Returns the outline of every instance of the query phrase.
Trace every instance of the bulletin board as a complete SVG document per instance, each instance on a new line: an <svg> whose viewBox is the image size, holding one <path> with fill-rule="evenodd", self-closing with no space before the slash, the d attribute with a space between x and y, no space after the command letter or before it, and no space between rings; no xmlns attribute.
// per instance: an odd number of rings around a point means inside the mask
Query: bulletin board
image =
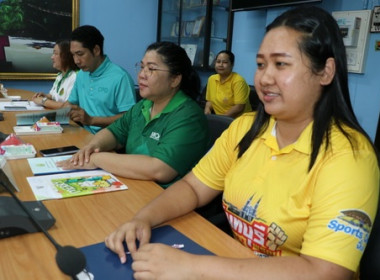
<svg viewBox="0 0 380 280"><path fill-rule="evenodd" d="M370 23L372 10L357 10L355 11L344 11L332 12L333 17L338 21L338 25L347 18L351 18L355 17L360 18L360 27L356 46L346 46L347 61L348 71L352 73L364 73L365 63L367 56L369 39Z"/></svg>

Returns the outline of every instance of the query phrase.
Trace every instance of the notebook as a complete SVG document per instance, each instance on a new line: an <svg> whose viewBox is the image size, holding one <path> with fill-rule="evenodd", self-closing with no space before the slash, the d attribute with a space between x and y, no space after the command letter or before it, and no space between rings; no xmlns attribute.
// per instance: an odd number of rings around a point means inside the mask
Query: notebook
<svg viewBox="0 0 380 280"><path fill-rule="evenodd" d="M87 262L87 271L94 275L94 279L104 279L111 280L122 279L124 280L133 279L133 272L131 268L132 261L130 257L125 264L121 264L118 256L107 248L103 242L96 244L80 248L80 249L85 255ZM202 247L178 231L172 227L167 225L153 229L152 232L151 243L163 243L168 245L179 244L183 244L185 248L177 250L182 250L190 253L204 255L212 255L214 254Z"/></svg>

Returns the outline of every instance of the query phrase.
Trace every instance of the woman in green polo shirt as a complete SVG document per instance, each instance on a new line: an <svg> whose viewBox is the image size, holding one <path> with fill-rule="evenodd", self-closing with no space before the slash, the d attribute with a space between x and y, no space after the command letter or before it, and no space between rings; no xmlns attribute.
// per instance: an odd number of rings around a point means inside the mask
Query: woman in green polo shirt
<svg viewBox="0 0 380 280"><path fill-rule="evenodd" d="M58 164L64 168L69 169L89 169L100 168L112 173L123 177L144 180L153 180L166 187L187 173L206 152L209 142L209 137L207 121L201 109L194 100L198 96L200 87L200 80L192 65L184 49L173 43L167 42L152 43L146 50L144 58L136 64L140 94L143 99L135 105L119 119L106 128L98 132L89 143L69 160ZM125 154L118 154L111 151L125 147Z"/></svg>

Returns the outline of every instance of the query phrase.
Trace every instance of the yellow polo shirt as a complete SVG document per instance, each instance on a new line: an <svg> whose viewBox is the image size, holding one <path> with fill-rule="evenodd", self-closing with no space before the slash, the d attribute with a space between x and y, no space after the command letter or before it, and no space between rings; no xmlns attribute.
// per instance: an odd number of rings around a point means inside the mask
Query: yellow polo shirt
<svg viewBox="0 0 380 280"><path fill-rule="evenodd" d="M216 115L223 115L235 105L240 104L245 104L245 107L243 113L252 111L252 109L249 100L250 89L243 77L233 71L230 76L222 83L221 83L219 74L215 74L209 77L207 85L206 96L206 100L212 102L213 109Z"/></svg>
<svg viewBox="0 0 380 280"><path fill-rule="evenodd" d="M237 160L237 145L253 122L256 113L247 113L234 121L216 142L214 146L193 170L196 177L211 188L224 191L223 205L235 237L244 245L250 248L260 257L304 254L322 259L356 271L372 225L377 206L379 187L379 169L376 157L372 148L364 136L352 130L348 130L357 143L357 148L354 155L350 144L344 135L334 126L331 132L331 140L329 149L325 154L323 145L311 171L308 170L311 149L310 145L312 128L312 123L304 130L296 142L280 150L273 132L275 121L271 119L268 127L261 137L255 140L241 158Z"/></svg>

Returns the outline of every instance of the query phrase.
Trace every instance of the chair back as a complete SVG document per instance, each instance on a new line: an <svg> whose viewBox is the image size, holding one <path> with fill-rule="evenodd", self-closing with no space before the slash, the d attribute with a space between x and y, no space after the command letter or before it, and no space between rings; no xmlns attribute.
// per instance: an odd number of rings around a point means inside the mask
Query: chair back
<svg viewBox="0 0 380 280"><path fill-rule="evenodd" d="M222 205L222 194L220 194L210 202L206 205L197 209L196 208L196 212L202 216L210 222L228 234L232 235L229 224L225 215ZM210 134L211 142L211 147L216 140L230 124L233 120L233 118L219 115L209 114L205 116L207 117Z"/></svg>
<svg viewBox="0 0 380 280"><path fill-rule="evenodd" d="M380 208L378 204L377 213L367 245L362 257L360 264L360 280L367 280L380 279ZM380 205L380 199L379 202Z"/></svg>
<svg viewBox="0 0 380 280"><path fill-rule="evenodd" d="M208 114L206 115L207 119L209 128L211 145L212 146L216 140L222 133L225 129L227 129L230 124L233 120L233 118L225 116L212 114Z"/></svg>

